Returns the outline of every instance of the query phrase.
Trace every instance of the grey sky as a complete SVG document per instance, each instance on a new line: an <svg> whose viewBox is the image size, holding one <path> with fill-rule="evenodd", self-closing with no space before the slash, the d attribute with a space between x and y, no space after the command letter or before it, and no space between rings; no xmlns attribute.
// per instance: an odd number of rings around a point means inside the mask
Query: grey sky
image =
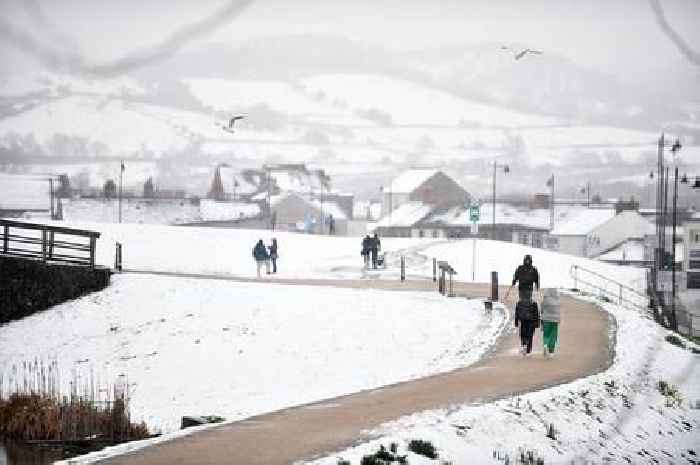
<svg viewBox="0 0 700 465"><path fill-rule="evenodd" d="M468 1L446 0L441 2L398 0L355 1L351 2L326 0L258 0L238 17L209 36L198 39L193 45L214 41L243 40L256 37L293 33L313 33L334 34L398 49L418 49L444 45L484 42L518 43L557 52L580 64L628 78L631 73L658 72L697 72L697 67L688 61L663 33L654 18L649 2L643 0L585 1L563 0L514 0ZM229 3L222 0L139 0L103 1L91 0L36 1L32 3L40 6L45 18L51 21L57 30L72 38L90 61L104 63L156 44L179 27L202 19ZM700 51L700 0L661 0L661 4L670 24L693 50ZM2 16L15 27L51 44L57 32L37 22L37 14L24 7L22 0L0 0ZM0 46L3 57L3 71L21 68L28 62L26 54L16 52L4 41Z"/></svg>

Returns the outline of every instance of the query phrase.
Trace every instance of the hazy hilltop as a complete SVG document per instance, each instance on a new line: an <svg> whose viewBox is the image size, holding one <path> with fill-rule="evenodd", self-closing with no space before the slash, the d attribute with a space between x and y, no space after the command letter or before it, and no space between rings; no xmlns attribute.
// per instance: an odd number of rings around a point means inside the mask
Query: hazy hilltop
<svg viewBox="0 0 700 465"><path fill-rule="evenodd" d="M648 172L655 167L655 141L661 129L684 136L684 160L697 160L700 131L700 101L684 89L698 76L675 76L683 84L668 93L641 79L626 81L576 63L568 58L550 51L517 60L497 42L402 51L326 34L322 35L289 35L198 45L114 79L91 79L46 72L8 75L0 82L0 155L5 171L63 170L75 177L88 171L94 185L100 185L111 169L88 167L84 164L127 158L143 164L138 176L154 175L157 182L204 193L214 165L223 160L244 168L267 162L302 162L328 169L339 187L366 197L378 196L379 187L399 171L411 166L437 166L449 172L477 194L489 192L490 163L495 159L509 164L518 175L504 181L503 192L523 194L547 190L543 183L550 172L567 173L558 184L563 195L575 196L583 183L595 182L594 191L605 196L635 196L645 201L653 198ZM233 135L220 128L234 112L248 115ZM508 43L513 50L526 46Z"/></svg>

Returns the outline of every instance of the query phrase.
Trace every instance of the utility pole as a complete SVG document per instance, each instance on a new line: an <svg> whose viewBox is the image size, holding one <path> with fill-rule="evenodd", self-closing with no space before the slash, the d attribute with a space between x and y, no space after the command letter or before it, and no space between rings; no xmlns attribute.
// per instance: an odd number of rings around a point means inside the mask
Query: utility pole
<svg viewBox="0 0 700 465"><path fill-rule="evenodd" d="M672 271L672 291L671 312L672 318L671 325L673 330L677 332L676 307L676 237L677 215L677 202L678 180L678 167L676 164L674 171L674 185L673 208L672 241L671 239Z"/></svg>

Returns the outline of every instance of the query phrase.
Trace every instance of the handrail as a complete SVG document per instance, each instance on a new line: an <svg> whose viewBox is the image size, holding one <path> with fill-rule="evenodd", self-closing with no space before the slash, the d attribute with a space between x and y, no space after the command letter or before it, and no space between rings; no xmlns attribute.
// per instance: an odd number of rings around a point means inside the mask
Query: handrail
<svg viewBox="0 0 700 465"><path fill-rule="evenodd" d="M570 268L570 275L574 280L574 287L578 288L579 282L589 287L597 290L608 297L611 301L616 300L620 306L631 306L635 309L647 312L650 310L648 306L648 296L631 287L626 285L606 276L591 270L573 264ZM588 281L579 275L579 271L590 274L603 281L603 283L615 286L617 293L611 292L608 288L596 283ZM646 302L642 304L639 300L635 301L626 296L623 291L627 291L627 294Z"/></svg>
<svg viewBox="0 0 700 465"><path fill-rule="evenodd" d="M24 258L40 259L44 262L60 262L95 267L96 241L100 236L100 232L33 223L0 219L0 229L2 240L0 248L0 255ZM55 234L85 238L89 239L87 243L72 241L65 238L55 239ZM16 229L31 231L40 231L41 235L23 235L14 231ZM77 252L83 252L80 256Z"/></svg>
<svg viewBox="0 0 700 465"><path fill-rule="evenodd" d="M16 227L24 229L50 231L55 233L71 235L75 235L99 238L101 233L94 231L49 225L37 223L0 219L0 226L5 226Z"/></svg>

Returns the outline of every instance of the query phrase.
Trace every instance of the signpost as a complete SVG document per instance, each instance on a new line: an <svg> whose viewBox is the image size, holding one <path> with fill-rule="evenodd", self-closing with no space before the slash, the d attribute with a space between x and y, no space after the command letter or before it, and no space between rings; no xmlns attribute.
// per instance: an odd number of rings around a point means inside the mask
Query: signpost
<svg viewBox="0 0 700 465"><path fill-rule="evenodd" d="M480 207L477 203L469 206L469 216L471 224L471 234L474 236L472 240L473 245L472 256L472 281L475 281L476 255L476 244L478 232L478 224L480 217Z"/></svg>

